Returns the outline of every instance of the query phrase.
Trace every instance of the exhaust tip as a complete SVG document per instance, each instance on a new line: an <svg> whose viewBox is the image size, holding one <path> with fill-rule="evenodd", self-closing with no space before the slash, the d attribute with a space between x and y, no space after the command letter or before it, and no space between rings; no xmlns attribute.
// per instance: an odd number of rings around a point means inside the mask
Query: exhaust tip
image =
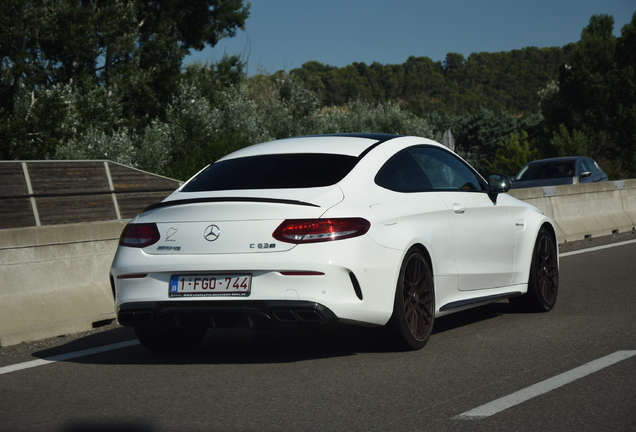
<svg viewBox="0 0 636 432"><path fill-rule="evenodd" d="M117 319L120 324L123 325L148 324L152 322L154 317L154 312L147 310L143 310L141 311L123 311L119 313Z"/></svg>
<svg viewBox="0 0 636 432"><path fill-rule="evenodd" d="M298 321L298 319L292 310L275 310L270 312L274 318L275 319L280 322L294 322Z"/></svg>
<svg viewBox="0 0 636 432"><path fill-rule="evenodd" d="M139 311L135 313L135 320L137 323L144 324L150 323L153 319L154 315L153 311Z"/></svg>
<svg viewBox="0 0 636 432"><path fill-rule="evenodd" d="M323 317L316 311L312 310L297 310L296 314L298 318L301 322L313 322L317 323L323 321Z"/></svg>
<svg viewBox="0 0 636 432"><path fill-rule="evenodd" d="M274 319L280 322L284 322L288 323L292 322L319 323L325 320L323 316L319 312L314 310L308 309L284 310L278 309L276 310L272 310L271 314Z"/></svg>

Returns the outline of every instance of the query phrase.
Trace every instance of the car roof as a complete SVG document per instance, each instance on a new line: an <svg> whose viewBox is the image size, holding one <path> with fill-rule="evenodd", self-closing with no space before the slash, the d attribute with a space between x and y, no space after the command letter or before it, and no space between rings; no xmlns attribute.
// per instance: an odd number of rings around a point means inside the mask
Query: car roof
<svg viewBox="0 0 636 432"><path fill-rule="evenodd" d="M552 162L556 162L577 161L583 159L590 159L589 157L577 156L567 156L565 157L559 157L542 159L529 162L527 165L539 163Z"/></svg>
<svg viewBox="0 0 636 432"><path fill-rule="evenodd" d="M391 134L367 133L353 133L345 134L314 135L280 139L253 145L238 150L223 157L219 161L238 158L270 154L319 153L326 154L338 154L359 157L379 145L388 141L397 140L410 141L415 138L421 143L439 145L440 144L428 139Z"/></svg>

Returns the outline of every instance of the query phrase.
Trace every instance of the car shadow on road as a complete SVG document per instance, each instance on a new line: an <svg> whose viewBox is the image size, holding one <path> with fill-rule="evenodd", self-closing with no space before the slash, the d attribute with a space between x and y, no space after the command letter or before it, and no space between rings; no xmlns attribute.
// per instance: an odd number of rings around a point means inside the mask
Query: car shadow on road
<svg viewBox="0 0 636 432"><path fill-rule="evenodd" d="M370 328L351 326L345 326L329 329L303 328L271 330L236 329L210 329L202 343L194 350L183 352L163 353L151 352L137 344L104 352L66 359L65 361L84 364L127 365L244 364L271 363L284 363L350 356L367 353L400 353L401 349L395 343L388 328ZM133 329L112 324L108 329L82 337L75 338L67 343L33 353L36 358L50 358L69 353L135 340L135 335ZM435 323L432 338L443 333L508 314L514 313L507 303L496 303L438 318Z"/></svg>

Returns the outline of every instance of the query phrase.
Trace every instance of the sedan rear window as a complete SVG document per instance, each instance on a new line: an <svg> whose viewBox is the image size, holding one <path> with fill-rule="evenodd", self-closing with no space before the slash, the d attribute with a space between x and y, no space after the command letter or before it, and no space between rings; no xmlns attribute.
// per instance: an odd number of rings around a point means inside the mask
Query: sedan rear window
<svg viewBox="0 0 636 432"><path fill-rule="evenodd" d="M358 158L352 156L336 154L278 154L276 155L264 155L225 160L212 165L198 175L183 188L183 192L217 191L222 190L302 188L322 187L332 185L343 179L357 163Z"/></svg>

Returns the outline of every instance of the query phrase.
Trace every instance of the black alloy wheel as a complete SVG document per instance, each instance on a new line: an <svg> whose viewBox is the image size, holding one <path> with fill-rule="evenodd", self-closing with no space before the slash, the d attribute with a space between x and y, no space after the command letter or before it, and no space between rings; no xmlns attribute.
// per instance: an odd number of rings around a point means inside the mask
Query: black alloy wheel
<svg viewBox="0 0 636 432"><path fill-rule="evenodd" d="M401 347L410 350L417 350L423 348L428 341L433 329L435 310L435 298L433 276L428 260L418 248L412 248L408 252L400 270L394 303L394 309L391 321L394 328L394 332Z"/></svg>
<svg viewBox="0 0 636 432"><path fill-rule="evenodd" d="M551 310L555 304L557 299L559 283L559 274L557 246L553 237L546 228L541 228L537 237L533 253L528 284L528 289L527 293L519 297L512 298L509 300L511 304L516 310L532 312L546 312Z"/></svg>

